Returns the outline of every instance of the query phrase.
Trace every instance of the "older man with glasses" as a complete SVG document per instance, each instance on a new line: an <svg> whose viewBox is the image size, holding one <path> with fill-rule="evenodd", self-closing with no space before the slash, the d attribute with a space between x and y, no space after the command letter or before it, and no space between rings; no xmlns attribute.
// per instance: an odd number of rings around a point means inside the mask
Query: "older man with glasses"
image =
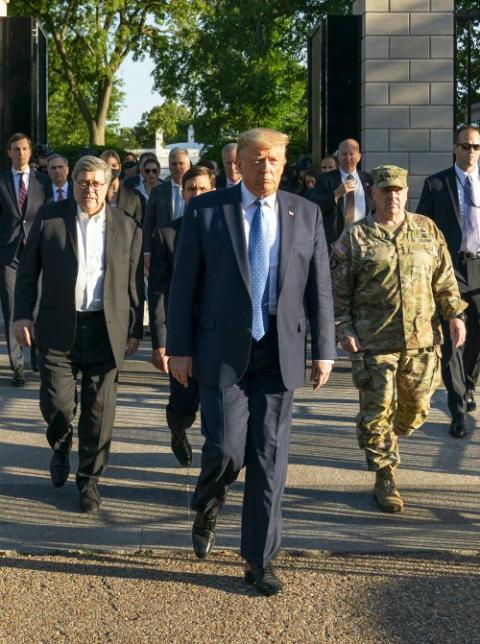
<svg viewBox="0 0 480 644"><path fill-rule="evenodd" d="M141 258L141 231L134 219L121 210L106 204L106 196L111 177L110 167L98 157L85 156L78 161L73 171L74 199L48 204L39 210L27 242L19 270L15 294L15 334L23 346L30 346L33 336L38 346L41 382L40 393L40 407L47 426L47 440L54 451L50 465L51 482L57 487L64 485L70 473L69 454L72 445L73 429L72 425L77 406L76 379L81 371L81 409L78 423L79 463L76 481L80 494L80 509L86 513L98 510L101 500L96 484L107 463L115 414L118 371L123 365L124 357L136 351L142 334L143 310L143 274ZM34 325L33 312L39 291L38 287L39 277L41 284L39 312Z"/></svg>
<svg viewBox="0 0 480 644"><path fill-rule="evenodd" d="M426 179L416 212L431 217L445 236L455 269L456 276L462 297L469 304L466 314L467 335L465 345L455 350L445 333L446 340L442 352L442 374L448 397L448 405L452 418L449 431L454 438L466 437L467 431L465 412L476 411L474 392L480 369L480 180L478 163L480 155L480 132L477 123L459 125L454 134L454 146L455 162L453 166L431 176Z"/></svg>

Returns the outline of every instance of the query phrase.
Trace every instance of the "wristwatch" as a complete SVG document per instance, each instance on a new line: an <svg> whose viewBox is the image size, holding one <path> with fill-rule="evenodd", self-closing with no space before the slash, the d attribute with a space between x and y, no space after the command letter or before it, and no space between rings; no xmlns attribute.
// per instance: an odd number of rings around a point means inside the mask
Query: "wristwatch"
<svg viewBox="0 0 480 644"><path fill-rule="evenodd" d="M460 312L456 314L453 319L459 319L463 321L465 323L467 319L466 315L464 312Z"/></svg>

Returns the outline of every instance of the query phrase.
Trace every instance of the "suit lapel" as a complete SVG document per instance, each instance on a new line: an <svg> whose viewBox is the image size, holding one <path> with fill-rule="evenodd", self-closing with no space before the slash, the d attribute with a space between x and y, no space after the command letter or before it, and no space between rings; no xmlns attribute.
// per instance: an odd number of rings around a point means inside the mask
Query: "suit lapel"
<svg viewBox="0 0 480 644"><path fill-rule="evenodd" d="M445 181L452 205L459 225L462 230L463 228L460 210L456 174L453 166L445 177Z"/></svg>
<svg viewBox="0 0 480 644"><path fill-rule="evenodd" d="M288 194L281 191L277 192L279 211L280 239L280 252L278 278L277 291L279 295L283 285L288 265L293 243L294 236L295 216L295 212L293 206L289 204Z"/></svg>
<svg viewBox="0 0 480 644"><path fill-rule="evenodd" d="M166 223L173 221L173 208L172 204L173 200L173 184L170 180L165 186L164 195L168 216L168 220Z"/></svg>
<svg viewBox="0 0 480 644"><path fill-rule="evenodd" d="M76 223L77 207L76 202L72 201L68 203L68 209L64 217L67 230L75 257L78 263L77 235L77 227Z"/></svg>
<svg viewBox="0 0 480 644"><path fill-rule="evenodd" d="M5 183L8 192L11 198L13 206L14 206L15 212L18 216L18 217L22 218L15 191L12 172L9 168L4 175Z"/></svg>
<svg viewBox="0 0 480 644"><path fill-rule="evenodd" d="M115 239L118 229L118 218L112 212L110 205L106 204L106 216L105 247L105 268L109 267L112 260L113 254L113 250L115 247Z"/></svg>
<svg viewBox="0 0 480 644"><path fill-rule="evenodd" d="M250 293L250 272L248 260L248 254L245 235L245 228L241 206L241 193L240 186L235 188L236 192L233 203L227 203L222 206L226 225L231 241L237 263L248 292Z"/></svg>

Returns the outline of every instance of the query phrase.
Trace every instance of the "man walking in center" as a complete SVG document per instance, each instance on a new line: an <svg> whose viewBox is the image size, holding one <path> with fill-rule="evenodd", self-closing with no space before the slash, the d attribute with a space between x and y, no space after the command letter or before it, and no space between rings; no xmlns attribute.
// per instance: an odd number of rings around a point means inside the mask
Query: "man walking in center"
<svg viewBox="0 0 480 644"><path fill-rule="evenodd" d="M263 594L270 595L282 592L282 585L271 566L281 544L281 502L287 469L288 447L294 388L304 386L306 314L310 320L312 340L312 377L314 390L327 382L335 354L334 322L327 249L320 210L313 204L297 196L278 190L286 158L287 136L274 130L257 128L243 133L238 140L237 161L243 182L232 188L196 197L190 203L185 214L179 242L169 300L166 350L172 375L185 387L192 373L199 382L204 442L200 472L192 502L196 515L192 530L193 548L199 559L208 556L214 543L217 514L226 499L228 486L235 481L242 467L246 468L242 522L241 555L246 561L245 580Z"/></svg>
<svg viewBox="0 0 480 644"><path fill-rule="evenodd" d="M76 481L80 494L80 509L85 512L92 512L98 509L101 499L97 489L97 481L107 464L115 413L118 371L123 365L125 353L129 355L137 349L142 334L143 314L143 267L141 263L141 232L135 220L124 212L105 203L111 177L109 165L97 157L85 156L78 161L73 170L74 199L48 204L39 211L26 246L18 274L15 295L15 331L19 342L29 346L33 336L38 346L41 382L40 393L40 408L47 425L47 439L54 452L49 466L53 485L59 487L65 483L70 472L69 453L72 445L73 423L77 406L76 378L81 370L81 410L78 424L79 464ZM33 311L37 297L39 276L41 280L39 312L33 328Z"/></svg>
<svg viewBox="0 0 480 644"><path fill-rule="evenodd" d="M409 436L426 421L431 397L439 383L439 359L442 336L437 311L446 322L453 346L459 347L465 340L463 312L467 305L461 300L450 256L443 236L431 219L405 211L408 190L406 170L386 164L372 170L374 185L371 192L376 204L376 211L344 231L333 247L331 260L337 333L343 349L351 355L353 381L359 390L360 408L357 418L357 436L360 448L364 450L368 469L376 473L374 495L382 510L388 512L402 512L403 501L396 486L395 473L400 461L398 436Z"/></svg>
<svg viewBox="0 0 480 644"><path fill-rule="evenodd" d="M467 336L465 346L456 348L449 342L447 333L442 355L442 374L447 393L447 400L452 419L448 433L458 439L467 435L465 412L476 410L474 391L480 368L480 181L478 162L480 157L480 131L474 124L460 125L454 135L455 165L427 178L416 211L433 219L445 236L455 269L455 273L463 299L469 304L466 313Z"/></svg>

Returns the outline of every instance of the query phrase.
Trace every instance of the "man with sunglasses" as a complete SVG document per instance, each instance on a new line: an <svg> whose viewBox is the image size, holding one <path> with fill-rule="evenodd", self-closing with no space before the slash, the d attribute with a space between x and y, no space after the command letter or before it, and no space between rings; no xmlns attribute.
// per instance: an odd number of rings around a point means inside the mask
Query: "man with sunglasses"
<svg viewBox="0 0 480 644"><path fill-rule="evenodd" d="M425 180L417 211L432 218L445 236L455 269L456 276L462 297L469 305L466 311L466 322L467 332L465 345L457 349L453 348L446 332L442 358L442 375L447 392L448 406L452 417L449 432L454 438L463 438L467 434L465 413L477 409L473 395L480 368L480 180L478 163L480 156L480 132L477 124L461 124L454 133L454 146L455 162L453 166L429 177Z"/></svg>
<svg viewBox="0 0 480 644"><path fill-rule="evenodd" d="M96 484L107 463L114 422L118 373L124 363L124 357L136 351L142 334L143 318L143 264L141 260L141 231L136 221L125 212L108 204L106 198L111 178L111 168L102 160L93 156L83 156L73 168L73 199L48 204L39 210L28 238L19 268L15 294L15 334L21 345L30 346L33 336L38 346L41 382L40 391L40 408L47 425L47 439L53 451L50 466L51 481L55 487L63 487L70 473L69 454L72 446L73 422L77 407L76 379L82 372L78 432L79 465L76 477L81 511L94 512L102 502ZM38 315L33 325L33 313L38 295L40 300Z"/></svg>

